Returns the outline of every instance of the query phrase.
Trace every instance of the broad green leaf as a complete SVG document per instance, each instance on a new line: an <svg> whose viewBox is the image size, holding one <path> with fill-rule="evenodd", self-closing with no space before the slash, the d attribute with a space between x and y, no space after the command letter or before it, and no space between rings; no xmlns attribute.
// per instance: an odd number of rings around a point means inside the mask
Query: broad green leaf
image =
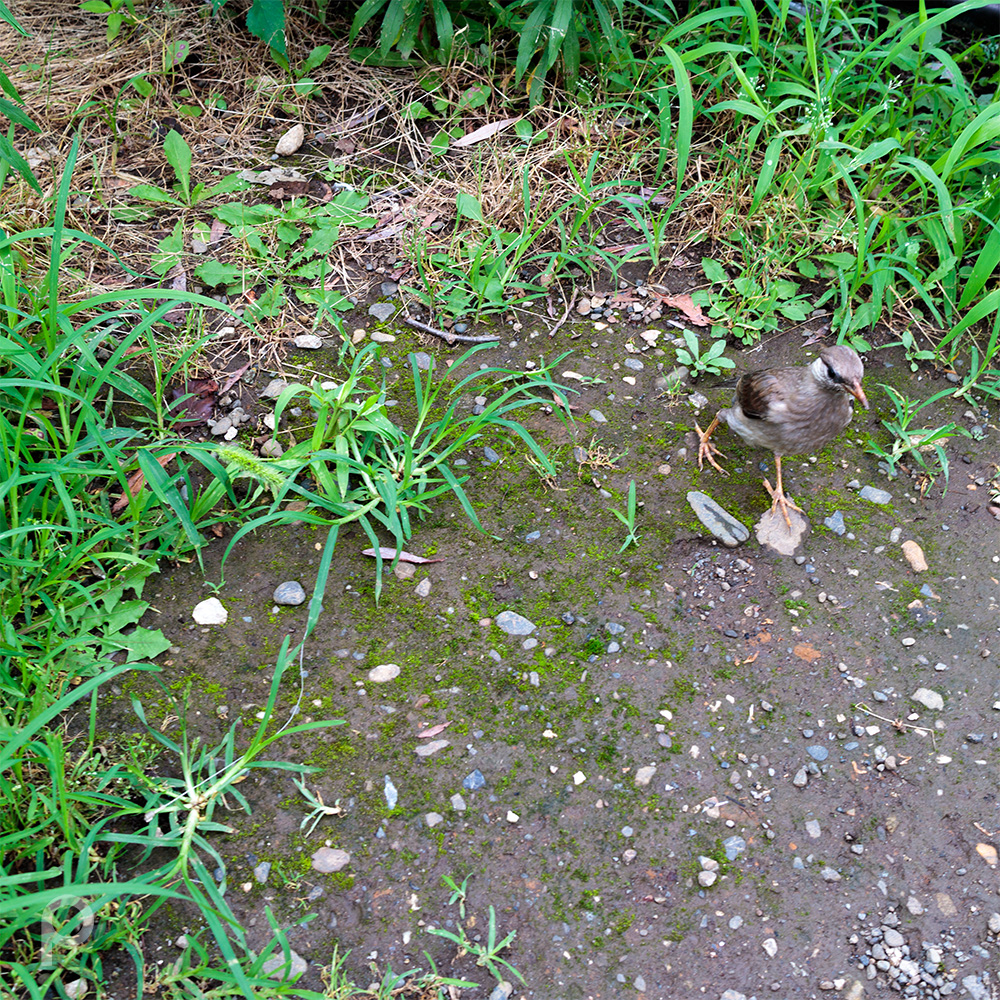
<svg viewBox="0 0 1000 1000"><path fill-rule="evenodd" d="M243 275L243 269L237 266L224 263L212 259L205 261L194 269L194 274L207 285L213 287L232 283Z"/></svg>
<svg viewBox="0 0 1000 1000"><path fill-rule="evenodd" d="M478 199L466 192L458 192L456 199L456 212L459 217L465 217L484 224L481 205Z"/></svg>
<svg viewBox="0 0 1000 1000"><path fill-rule="evenodd" d="M148 184L133 185L129 190L129 194L142 200L163 203L167 203L180 206L184 203L170 192L156 186Z"/></svg>
<svg viewBox="0 0 1000 1000"><path fill-rule="evenodd" d="M182 190L185 202L190 202L190 179L192 160L191 148L179 133L171 128L166 137L163 145L166 158L174 170Z"/></svg>
<svg viewBox="0 0 1000 1000"><path fill-rule="evenodd" d="M285 23L284 0L253 0L251 7L246 16L246 23L249 31L283 56L287 57L284 29Z"/></svg>
<svg viewBox="0 0 1000 1000"><path fill-rule="evenodd" d="M709 258L702 258L701 262L703 270L707 279L712 282L718 284L724 284L728 282L729 278L725 270L721 264L713 259Z"/></svg>

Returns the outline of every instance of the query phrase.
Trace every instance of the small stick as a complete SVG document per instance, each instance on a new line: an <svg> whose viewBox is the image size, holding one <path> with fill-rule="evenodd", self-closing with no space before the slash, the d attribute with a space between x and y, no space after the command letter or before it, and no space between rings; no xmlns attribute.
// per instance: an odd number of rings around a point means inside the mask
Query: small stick
<svg viewBox="0 0 1000 1000"><path fill-rule="evenodd" d="M549 338L553 337L558 330L564 325L569 317L577 297L577 289L574 288L564 314L548 332Z"/></svg>
<svg viewBox="0 0 1000 1000"><path fill-rule="evenodd" d="M471 336L451 333L444 331L408 317L401 317L402 321L412 327L440 338L451 344L457 341L467 343L489 343L494 342L499 343L499 339L495 336Z"/></svg>

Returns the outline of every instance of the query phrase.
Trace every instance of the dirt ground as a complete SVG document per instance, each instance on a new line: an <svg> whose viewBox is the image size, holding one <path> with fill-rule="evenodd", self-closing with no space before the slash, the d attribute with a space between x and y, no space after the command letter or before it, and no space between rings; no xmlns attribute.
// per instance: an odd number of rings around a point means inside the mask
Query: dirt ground
<svg viewBox="0 0 1000 1000"><path fill-rule="evenodd" d="M495 981L428 927L458 928L459 908L443 878L467 879L466 935L485 939L491 905L501 934L517 931L506 957L524 977L512 995L539 998L796 996L996 996L999 944L987 921L1000 907L996 846L1000 843L1000 525L988 497L1000 450L996 401L981 410L951 399L932 416L984 434L950 441L951 479L921 491L907 474L889 481L861 446L889 412L881 381L924 399L946 384L909 368L892 350L868 355L865 387L872 404L824 454L785 462L785 485L813 524L796 557L778 557L752 540L731 550L706 534L686 501L687 490L703 489L750 528L768 505L760 480L774 460L723 433L729 479L692 461L693 427L729 401L729 390L688 382L673 396L662 388L674 364L670 325L655 348L637 336L640 328L583 321L549 338L530 324L489 354L489 362L515 365L574 349L559 369L584 374L572 424L538 412L526 419L561 469L555 481L544 484L514 445L484 440L466 454L470 496L488 534L473 532L455 501L441 499L417 531L410 550L440 560L390 577L376 605L365 537L348 531L339 541L319 626L307 645L302 703L310 718L340 718L347 725L278 744L285 758L320 767L306 785L344 813L322 819L310 836L300 827L311 809L285 774L257 772L242 785L254 812L226 816L239 832L216 842L228 865L229 898L259 948L269 939L266 905L286 927L312 913L316 919L289 931L290 944L309 966L299 983L317 988L335 945L352 951L346 966L361 985L373 979L369 962L399 971L429 963L482 984L462 996L488 997ZM209 594L195 563L168 568L147 592L158 612L148 620L174 641L162 678L177 691L191 679L190 714L195 729L217 739L239 714L251 725L263 704L280 640L302 634L306 607L276 607L271 592L284 580L312 586L324 535L303 525L244 539L230 557L219 597L230 613L226 626L194 626L191 608ZM737 358L741 368L800 362L815 350L794 331ZM408 351L455 358L456 350L391 325L390 376L405 384ZM174 925L155 928L150 959L171 959L175 934L198 927L191 914L174 913ZM626 533L610 509L624 509L629 480L637 482L639 544L618 552ZM168 708L142 677L124 685L157 720ZM310 859L325 844L351 855L341 872L320 874ZM876 965L887 927L899 930L909 948ZM528 635L509 635L497 623L502 612L517 612L534 626ZM927 974L927 983L899 979L900 953ZM402 668L395 680L373 684L368 671L387 662ZM929 567L916 573L900 546L917 542ZM123 700L107 714L110 728L130 727ZM912 697L922 687L940 695L943 708L930 709ZM887 505L861 499L867 484L891 492ZM207 559L207 578L217 581L221 544ZM299 696L289 675L282 711ZM844 535L823 525L840 511ZM710 399L698 415L693 389ZM432 739L447 743L420 757Z"/></svg>

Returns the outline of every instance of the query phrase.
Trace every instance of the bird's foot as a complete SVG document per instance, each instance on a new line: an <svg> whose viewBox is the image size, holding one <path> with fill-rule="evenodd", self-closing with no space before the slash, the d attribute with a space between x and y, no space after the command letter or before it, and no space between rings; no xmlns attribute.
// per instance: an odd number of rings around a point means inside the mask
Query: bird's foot
<svg viewBox="0 0 1000 1000"><path fill-rule="evenodd" d="M696 422L695 431L699 435L698 464L699 471L701 471L705 460L713 467L724 475L729 475L716 461L714 456L719 455L722 459L726 457L710 442L710 436L718 422L714 421L707 431L703 431Z"/></svg>
<svg viewBox="0 0 1000 1000"><path fill-rule="evenodd" d="M774 489L766 478L763 482L764 487L772 498L772 505L771 509L772 515L779 507L789 529L792 530L792 525L788 510L790 508L804 514L806 512L792 500L786 496L782 489Z"/></svg>

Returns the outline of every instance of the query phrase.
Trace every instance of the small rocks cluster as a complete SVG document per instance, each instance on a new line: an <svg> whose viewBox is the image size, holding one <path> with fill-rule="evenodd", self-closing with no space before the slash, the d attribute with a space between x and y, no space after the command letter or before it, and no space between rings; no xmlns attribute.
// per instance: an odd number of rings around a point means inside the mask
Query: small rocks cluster
<svg viewBox="0 0 1000 1000"><path fill-rule="evenodd" d="M220 408L231 407L229 413L216 419L208 418L207 424L212 435L223 438L227 441L233 440L237 435L240 426L251 420L250 414L246 413L241 405L232 396L226 395L219 399Z"/></svg>
<svg viewBox="0 0 1000 1000"><path fill-rule="evenodd" d="M891 909L881 921L874 922L850 936L849 943L858 947L856 959L867 980L887 984L905 997L938 999L956 994L960 988L975 1000L989 1000L989 972L981 976L967 975L959 979L962 966L977 957L989 959L992 954L986 946L1000 944L1000 913L991 914L988 921L988 931L983 945L973 945L967 952L957 947L953 932L946 933L938 942L921 941L919 945L910 942L900 929L900 917Z"/></svg>

